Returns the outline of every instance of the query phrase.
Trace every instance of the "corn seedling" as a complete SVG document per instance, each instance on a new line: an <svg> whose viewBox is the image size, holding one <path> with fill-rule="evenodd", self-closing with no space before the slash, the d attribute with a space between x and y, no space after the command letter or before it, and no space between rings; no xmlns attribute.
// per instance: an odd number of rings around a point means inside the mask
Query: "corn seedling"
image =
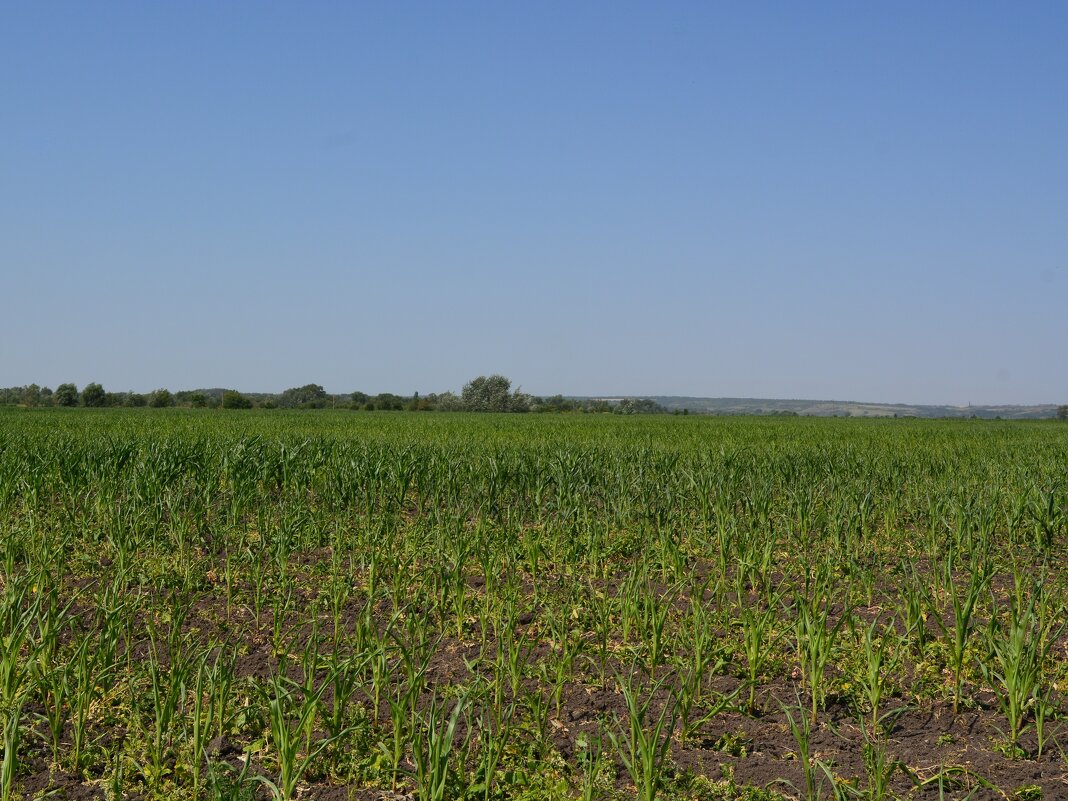
<svg viewBox="0 0 1068 801"><path fill-rule="evenodd" d="M633 675L627 678L619 677L619 685L625 701L627 716L625 720L617 719L607 732L614 748L636 788L639 801L655 801L663 781L670 754L671 741L677 718L677 700L672 694L663 705L659 715L653 716L653 705L656 692L662 687L663 679L642 693Z"/></svg>
<svg viewBox="0 0 1068 801"><path fill-rule="evenodd" d="M423 801L443 801L448 797L450 773L449 764L459 719L466 706L466 698L462 697L455 702L451 713L446 714L447 704L435 696L431 700L425 712L420 717L420 725L412 740L412 756L415 767L414 774L418 796Z"/></svg>

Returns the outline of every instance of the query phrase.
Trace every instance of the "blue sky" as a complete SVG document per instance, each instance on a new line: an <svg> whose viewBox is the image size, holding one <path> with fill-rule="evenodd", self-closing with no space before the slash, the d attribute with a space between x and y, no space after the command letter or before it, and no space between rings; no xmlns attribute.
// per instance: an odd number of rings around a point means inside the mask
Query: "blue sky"
<svg viewBox="0 0 1068 801"><path fill-rule="evenodd" d="M454 391L474 375L501 371L534 394L675 394L947 403L1068 403L1068 4L1062 3L9 3L0 12L0 385L99 381L110 390L224 386L268 392L315 381L334 391Z"/></svg>

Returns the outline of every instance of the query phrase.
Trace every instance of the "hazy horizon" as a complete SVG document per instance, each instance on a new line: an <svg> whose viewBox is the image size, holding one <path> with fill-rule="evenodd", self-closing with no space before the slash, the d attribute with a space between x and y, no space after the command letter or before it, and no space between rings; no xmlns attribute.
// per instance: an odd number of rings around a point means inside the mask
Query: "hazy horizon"
<svg viewBox="0 0 1068 801"><path fill-rule="evenodd" d="M521 385L513 382L512 388L537 397L547 398L559 395L568 398L592 400L620 400L626 398L652 398L681 400L750 401L845 404L884 406L937 407L965 409L972 407L1017 407L1026 408L1064 405L1056 401L1029 403L1006 403L996 402L980 403L969 401L963 403L915 402L853 398L822 398L812 397L727 395L715 396L669 393L600 393L582 394L566 392L531 392ZM281 395L285 390L306 386L309 382L294 386L274 389L255 389L220 385L174 386L162 385L147 389L102 385L105 391L121 393L130 392L147 395L158 389L166 389L173 392L220 391L232 390L252 396ZM423 395L451 392L460 395L463 386L441 389L430 388L413 390L356 388L349 390L333 390L324 386L325 393L334 397L343 397L359 392L372 396L380 394L395 394L402 397L411 397L414 392ZM59 384L42 384L36 381L12 386L25 386L32 382L41 387L47 386L54 391ZM80 392L85 387L77 382L73 382Z"/></svg>
<svg viewBox="0 0 1068 801"><path fill-rule="evenodd" d="M499 372L533 395L734 397L965 406L1067 404L1068 192L1068 6L937 4L546 4L508 7L490 3L188 7L120 3L9 5L2 10L0 194L0 386L98 382L111 391L221 387L268 393L315 382L332 392L455 392L474 376Z"/></svg>

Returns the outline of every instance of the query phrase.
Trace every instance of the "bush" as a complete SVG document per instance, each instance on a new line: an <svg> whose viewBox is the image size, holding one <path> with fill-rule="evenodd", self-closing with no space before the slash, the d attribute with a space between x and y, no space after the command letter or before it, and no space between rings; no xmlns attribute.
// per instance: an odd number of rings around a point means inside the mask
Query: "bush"
<svg viewBox="0 0 1068 801"><path fill-rule="evenodd" d="M82 390L82 403L87 407L103 407L106 403L106 394L102 386L98 383L90 383Z"/></svg>
<svg viewBox="0 0 1068 801"><path fill-rule="evenodd" d="M149 405L154 408L166 408L174 405L174 399L172 393L164 388L153 391L150 395L148 401Z"/></svg>
<svg viewBox="0 0 1068 801"><path fill-rule="evenodd" d="M467 383L462 390L462 400L463 408L468 411L493 412L528 412L532 401L531 397L518 390L511 392L511 380L504 376L496 374L488 377L480 376Z"/></svg>
<svg viewBox="0 0 1068 801"><path fill-rule="evenodd" d="M228 409L249 409L253 406L252 401L247 398L237 391L228 390L223 393L222 400L222 407Z"/></svg>

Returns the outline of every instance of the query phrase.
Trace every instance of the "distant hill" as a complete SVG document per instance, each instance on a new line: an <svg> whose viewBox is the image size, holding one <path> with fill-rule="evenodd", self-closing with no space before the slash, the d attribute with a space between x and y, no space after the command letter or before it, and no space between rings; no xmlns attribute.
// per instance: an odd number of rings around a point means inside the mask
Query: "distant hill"
<svg viewBox="0 0 1068 801"><path fill-rule="evenodd" d="M650 396L652 400L671 411L686 409L691 413L730 415L755 415L792 414L814 416L953 418L1049 419L1055 416L1057 408L1055 404L1025 406L1015 405L977 405L965 406L896 404L817 400L741 398L715 398L672 396Z"/></svg>

